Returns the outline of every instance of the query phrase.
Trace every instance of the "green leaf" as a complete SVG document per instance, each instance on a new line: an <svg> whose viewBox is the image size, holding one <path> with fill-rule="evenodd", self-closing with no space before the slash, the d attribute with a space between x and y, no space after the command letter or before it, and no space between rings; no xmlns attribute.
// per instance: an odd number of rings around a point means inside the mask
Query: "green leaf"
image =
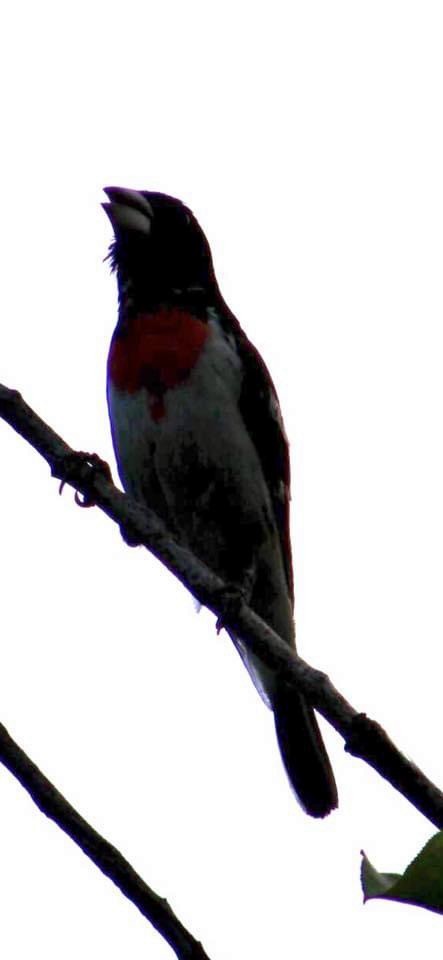
<svg viewBox="0 0 443 960"><path fill-rule="evenodd" d="M372 865L362 850L361 880L365 903L369 899L378 898L392 900L420 906L439 913L443 913L443 831L438 833L428 841L416 858L410 863L403 874L379 873Z"/></svg>

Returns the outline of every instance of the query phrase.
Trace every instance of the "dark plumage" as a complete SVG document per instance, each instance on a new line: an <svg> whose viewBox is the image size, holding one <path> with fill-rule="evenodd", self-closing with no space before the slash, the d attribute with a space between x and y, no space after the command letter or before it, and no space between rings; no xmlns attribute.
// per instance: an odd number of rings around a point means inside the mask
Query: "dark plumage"
<svg viewBox="0 0 443 960"><path fill-rule="evenodd" d="M110 249L110 262L118 277L119 314L108 361L108 398L113 438L122 483L129 492L158 511L175 535L223 578L246 591L252 608L289 644L294 645L293 605L294 599L289 520L290 484L289 452L276 392L266 365L227 306L217 284L209 244L192 212L178 200L155 192L106 188L109 203L103 204L116 234ZM314 817L326 816L338 803L335 781L313 710L297 692L288 689L277 675L246 651L239 637L232 636L236 646L262 696L274 712L277 737L288 777L305 810Z"/></svg>

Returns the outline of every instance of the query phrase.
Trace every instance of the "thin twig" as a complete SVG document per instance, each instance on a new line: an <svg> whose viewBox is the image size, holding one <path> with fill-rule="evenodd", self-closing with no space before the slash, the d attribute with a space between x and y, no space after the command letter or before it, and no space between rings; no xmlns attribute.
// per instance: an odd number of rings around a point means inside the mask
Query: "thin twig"
<svg viewBox="0 0 443 960"><path fill-rule="evenodd" d="M109 470L94 456L76 453L26 404L18 392L0 385L0 415L46 459L54 475L81 493L87 504L93 502L117 523L128 541L145 545L188 588L201 603L211 609L223 624L242 638L249 650L274 669L284 673L285 681L301 689L312 704L344 738L346 751L367 762L439 829L443 829L443 793L412 763L398 750L381 727L354 708L333 685L326 675L310 666L298 656L239 598L237 604L232 602L232 594L215 574L186 549L176 542L156 515L117 489L111 481Z"/></svg>
<svg viewBox="0 0 443 960"><path fill-rule="evenodd" d="M120 852L90 826L59 792L10 736L4 726L0 724L0 760L28 792L40 810L60 827L143 914L171 946L180 960L209 960L201 944L189 933L176 916L166 900L157 895L143 880L123 857Z"/></svg>

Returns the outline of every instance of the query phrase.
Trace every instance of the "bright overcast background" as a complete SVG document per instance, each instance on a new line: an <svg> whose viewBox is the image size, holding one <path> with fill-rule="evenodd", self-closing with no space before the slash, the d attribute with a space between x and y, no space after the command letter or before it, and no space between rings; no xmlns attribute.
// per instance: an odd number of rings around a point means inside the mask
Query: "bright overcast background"
<svg viewBox="0 0 443 960"><path fill-rule="evenodd" d="M443 496L442 402L443 232L443 14L440 2L198 2L55 3L11 3L3 13L0 43L2 81L1 380L21 390L28 402L75 448L98 452L114 466L105 403L105 361L116 314L116 284L103 260L112 234L101 206L103 184L168 191L189 203L210 238L221 291L273 371L291 444L297 629L300 652L325 671L354 705L379 720L403 750L442 786ZM323 823L309 820L299 809L284 778L270 718L225 634L216 637L212 615L196 612L191 596L145 551L127 549L114 525L98 510L79 510L68 488L61 498L43 460L1 422L2 619L0 720L79 811L129 859L150 885L166 898L214 960L384 956L394 945L406 958L441 950L442 920L422 910L376 902L363 906L359 884L360 848L381 870L401 870L435 829L363 763L345 755L341 739L323 723L339 786L340 809ZM0 952L8 957L166 959L174 954L131 904L37 808L6 770L0 772Z"/></svg>

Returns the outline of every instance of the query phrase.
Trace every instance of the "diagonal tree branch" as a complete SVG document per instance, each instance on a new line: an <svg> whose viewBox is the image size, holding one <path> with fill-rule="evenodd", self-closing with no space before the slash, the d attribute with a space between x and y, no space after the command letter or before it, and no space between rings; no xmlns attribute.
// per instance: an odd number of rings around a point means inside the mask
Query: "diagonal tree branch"
<svg viewBox="0 0 443 960"><path fill-rule="evenodd" d="M176 542L156 515L117 489L112 482L108 468L94 455L76 453L27 405L18 392L0 385L0 415L46 459L54 476L69 484L83 496L85 505L94 503L117 523L128 542L145 546L190 590L201 603L211 609L222 623L239 635L250 650L273 668L284 673L286 682L302 689L308 700L344 738L346 751L368 763L439 829L443 829L443 793L412 763L397 749L380 725L356 710L333 685L325 674L313 668L298 656L238 597L238 603L233 603L232 594L218 577L186 549Z"/></svg>
<svg viewBox="0 0 443 960"><path fill-rule="evenodd" d="M140 911L151 923L175 951L178 960L209 960L202 946L186 929L173 912L167 901L159 896L146 884L120 852L90 826L59 792L10 736L4 726L0 724L0 760L28 792L40 810L63 830Z"/></svg>

